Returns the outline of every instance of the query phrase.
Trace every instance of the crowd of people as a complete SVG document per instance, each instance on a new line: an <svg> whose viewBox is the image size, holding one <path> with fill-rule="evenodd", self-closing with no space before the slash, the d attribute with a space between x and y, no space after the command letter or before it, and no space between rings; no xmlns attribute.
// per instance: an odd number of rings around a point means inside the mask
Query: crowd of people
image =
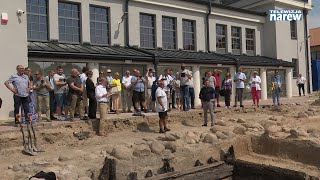
<svg viewBox="0 0 320 180"><path fill-rule="evenodd" d="M98 110L100 113L100 121L99 134L104 135L104 131L107 119L107 114L112 112L116 114L125 113L133 113L133 116L140 116L151 111L159 113L159 119L160 134L170 130L167 126L167 122L168 112L172 109L177 109L183 111L188 111L195 108L195 95L192 71L186 69L186 64L181 64L181 71L174 73L172 69L168 68L158 77L155 76L155 70L150 68L144 76L138 69L127 70L122 78L119 72L112 73L111 69L106 70L106 76L102 70L95 84L92 78L93 73L89 68L83 67L81 75L76 68L71 69L71 74L69 78L64 75L64 70L60 65L55 69L51 69L46 77L40 70L36 70L32 77L32 71L29 67L25 68L21 65L16 66L17 73L13 75L5 82L5 86L13 93L15 124L18 125L20 123L17 115L21 113L22 121L28 120L35 121L69 120L73 121L76 116L83 120L96 119ZM230 103L233 85L235 85L235 103L233 107L237 107L238 103L243 107L243 94L246 89L251 91L253 106L259 106L261 87L261 80L256 70L248 80L241 67L233 76L229 73L226 73L225 77L221 77L222 71L218 69L212 71L207 71L202 79L203 83L199 96L204 113L204 126L208 125L207 115L209 110L211 121L211 126L214 126L214 111L215 107L221 107L220 96L224 96L225 104L225 108L232 108ZM282 80L277 69L271 79L270 88L272 95L274 105L280 105L280 96ZM297 79L297 85L301 96L300 88L304 91L305 78L300 75ZM46 117L41 117L44 109Z"/></svg>

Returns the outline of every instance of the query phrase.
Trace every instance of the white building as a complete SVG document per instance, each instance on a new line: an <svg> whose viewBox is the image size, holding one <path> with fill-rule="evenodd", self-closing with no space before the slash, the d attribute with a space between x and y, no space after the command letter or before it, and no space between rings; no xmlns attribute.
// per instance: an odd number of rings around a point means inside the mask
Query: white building
<svg viewBox="0 0 320 180"><path fill-rule="evenodd" d="M104 71L109 67L114 72L124 73L127 69L137 68L145 72L150 67L156 66L159 75L165 67L169 67L178 72L181 62L186 63L189 69L193 71L196 97L201 88L201 78L205 71L219 68L226 72L234 73L238 64L244 68L248 77L253 70L258 70L262 79L262 99L267 99L269 94L267 85L274 70L279 69L285 84L285 90L282 95L290 97L298 94L294 78L301 72L311 83L310 62L307 28L305 15L302 21L292 21L270 22L267 15L269 9L300 9L307 13L311 8L311 1L295 0L268 0L264 1L248 0L228 1L228 6L216 3L221 1L214 0L210 7L210 0L70 0L66 1L50 0L11 0L10 3L2 3L0 7L0 13L5 13L2 17L8 14L8 22L0 24L0 52L2 61L0 83L4 83L15 70L16 65L20 64L31 67L33 71L42 69L46 75L49 70L59 65L63 66L67 75L72 67L80 68L86 65L94 71L94 78L98 76L99 71ZM0 114L0 120L13 115L13 101L11 92L3 86L0 96L4 101ZM26 13L16 13L19 9ZM196 98L196 105L201 102Z"/></svg>

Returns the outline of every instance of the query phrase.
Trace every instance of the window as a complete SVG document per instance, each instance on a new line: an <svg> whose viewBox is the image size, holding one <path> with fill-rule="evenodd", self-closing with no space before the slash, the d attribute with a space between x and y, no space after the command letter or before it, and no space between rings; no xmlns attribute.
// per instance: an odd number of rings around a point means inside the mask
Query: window
<svg viewBox="0 0 320 180"><path fill-rule="evenodd" d="M255 30L253 29L246 29L246 54L249 55L255 55Z"/></svg>
<svg viewBox="0 0 320 180"><path fill-rule="evenodd" d="M155 17L154 15L144 14L140 14L140 47L147 48L155 48Z"/></svg>
<svg viewBox="0 0 320 180"><path fill-rule="evenodd" d="M235 54L241 54L241 28L239 27L231 27L231 31L232 43L232 53Z"/></svg>
<svg viewBox="0 0 320 180"><path fill-rule="evenodd" d="M292 63L294 64L293 73L293 78L297 78L299 73L299 70L298 59L292 59Z"/></svg>
<svg viewBox="0 0 320 180"><path fill-rule="evenodd" d="M59 39L60 41L69 42L80 42L80 12L79 5L77 4L67 3L63 2L59 2L58 12L59 22Z"/></svg>
<svg viewBox="0 0 320 180"><path fill-rule="evenodd" d="M184 50L188 50L192 51L196 50L195 45L195 21L191 20L183 20L183 48Z"/></svg>
<svg viewBox="0 0 320 180"><path fill-rule="evenodd" d="M28 40L48 40L48 15L47 4L47 0L28 0L26 1L27 7L27 36Z"/></svg>
<svg viewBox="0 0 320 180"><path fill-rule="evenodd" d="M227 40L226 42L227 26L225 25L217 24L216 27L216 51L222 53L226 53L227 51Z"/></svg>
<svg viewBox="0 0 320 180"><path fill-rule="evenodd" d="M91 43L98 44L109 45L110 43L109 24L109 13L107 8L92 6L90 6L90 33Z"/></svg>
<svg viewBox="0 0 320 180"><path fill-rule="evenodd" d="M162 17L162 38L163 48L166 49L176 49L176 22L175 18L169 17Z"/></svg>
<svg viewBox="0 0 320 180"><path fill-rule="evenodd" d="M290 27L291 35L291 39L297 39L297 22L295 20L291 20L293 21L290 21Z"/></svg>

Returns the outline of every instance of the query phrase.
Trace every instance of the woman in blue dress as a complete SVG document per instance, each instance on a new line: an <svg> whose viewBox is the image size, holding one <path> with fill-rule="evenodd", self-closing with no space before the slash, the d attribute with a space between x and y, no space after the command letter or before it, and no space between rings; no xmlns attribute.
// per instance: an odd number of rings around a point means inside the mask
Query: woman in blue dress
<svg viewBox="0 0 320 180"><path fill-rule="evenodd" d="M30 67L26 67L25 69L25 73L29 78L30 84L29 101L29 110L32 120L32 122L36 122L38 119L36 111L35 99L33 89L33 77L31 75L32 72ZM21 108L21 112L22 122L25 122L26 119L25 118L23 108Z"/></svg>

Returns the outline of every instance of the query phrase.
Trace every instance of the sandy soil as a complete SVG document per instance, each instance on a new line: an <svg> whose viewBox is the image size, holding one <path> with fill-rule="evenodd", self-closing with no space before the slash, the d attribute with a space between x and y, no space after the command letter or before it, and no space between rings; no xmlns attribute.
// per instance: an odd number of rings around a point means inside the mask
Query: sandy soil
<svg viewBox="0 0 320 180"><path fill-rule="evenodd" d="M97 179L99 172L103 165L105 157L115 158L117 165L117 179L127 179L129 172L137 172L140 179L144 178L147 171L151 170L154 175L162 172L158 171L163 165L162 159L170 159L175 171L179 171L195 166L196 159L205 164L210 157L220 161L224 152L232 145L237 145L237 158L255 162L304 171L312 175L320 177L320 165L310 161L298 162L300 160L291 158L290 154L296 153L294 148L286 156L281 153L273 153L274 149L264 151L265 155L259 155L258 148L250 148L254 143L249 142L242 145L238 141L245 138L264 136L276 140L303 141L312 142L315 147L320 146L320 103L312 104L316 97L290 100L280 107L274 107L267 105L256 108L247 106L243 109L232 109L218 108L216 114L216 124L214 128L202 127L202 110L197 110L186 113L182 112L176 112L170 113L169 124L171 131L164 134L158 134L157 115L149 115L145 118L134 118L124 115L119 119L111 119L109 126L110 132L107 137L100 137L95 135L95 122L89 123L75 123L47 128L37 127L39 143L44 151L36 156L29 156L21 153L21 135L17 129L8 128L8 132L2 129L0 136L0 179L25 179L40 171L53 171L57 174L59 179ZM72 133L82 131L90 131L90 138L85 140L78 140Z"/></svg>

